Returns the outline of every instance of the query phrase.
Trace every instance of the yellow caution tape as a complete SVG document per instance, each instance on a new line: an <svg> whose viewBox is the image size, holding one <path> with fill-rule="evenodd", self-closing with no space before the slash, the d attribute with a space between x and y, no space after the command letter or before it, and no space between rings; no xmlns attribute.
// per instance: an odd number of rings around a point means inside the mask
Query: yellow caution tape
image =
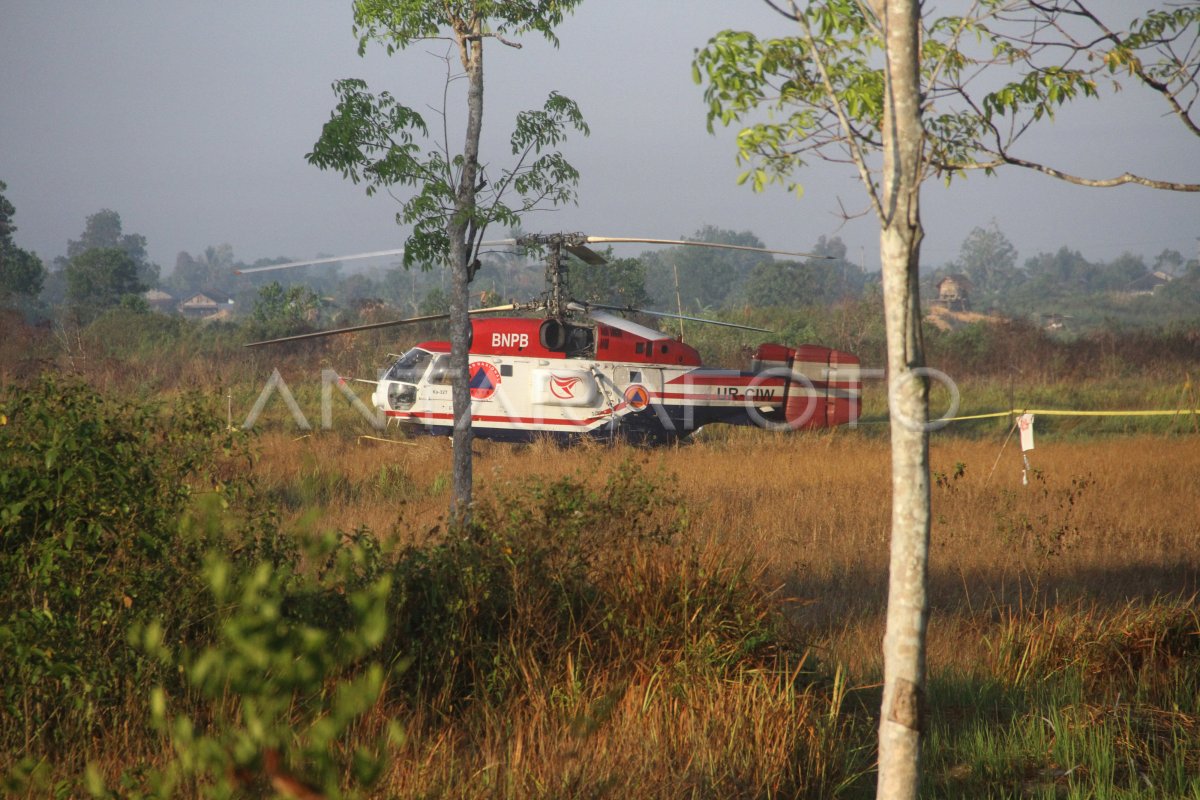
<svg viewBox="0 0 1200 800"><path fill-rule="evenodd" d="M1187 414L1200 414L1200 409L1154 410L1091 411L1082 411L1039 409L1029 409L1022 412L1014 412L1056 416L1165 416Z"/></svg>
<svg viewBox="0 0 1200 800"><path fill-rule="evenodd" d="M1012 415L1030 414L1048 416L1167 416L1200 414L1200 409L1152 410L1068 410L1046 409L1011 409L1013 410L973 415L944 418L934 418L940 422L945 422L1004 417Z"/></svg>
<svg viewBox="0 0 1200 800"><path fill-rule="evenodd" d="M994 418L1010 416L1011 412L1006 411L1002 412L996 412L974 415L946 418L938 418L938 421L956 421Z"/></svg>

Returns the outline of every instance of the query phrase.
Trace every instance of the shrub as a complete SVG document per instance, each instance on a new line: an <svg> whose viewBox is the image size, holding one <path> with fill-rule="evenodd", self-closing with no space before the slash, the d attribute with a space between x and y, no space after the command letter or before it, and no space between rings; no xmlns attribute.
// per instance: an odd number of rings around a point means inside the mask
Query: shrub
<svg viewBox="0 0 1200 800"><path fill-rule="evenodd" d="M264 561L248 569L213 553L207 557L203 573L219 618L212 641L201 649L176 652L164 644L162 627L156 622L132 631L131 639L144 652L166 666L178 666L192 694L180 700L160 685L149 692L153 725L169 738L173 755L165 765L142 776L128 771L122 776L123 788L154 797L192 796L215 797L284 795L337 798L358 796L353 789L372 785L384 772L387 747L402 740L402 727L394 721L382 725L381 735L363 731L364 718L377 702L387 674L380 664L363 660L383 637L389 576L364 582L360 567L374 558L353 539L327 537L312 542L306 555L312 561L325 561L326 585L300 580L314 605L296 604L294 565L274 566ZM93 797L112 797L96 767L89 766L86 783ZM323 606L337 609L314 620L308 612ZM168 714L172 705L182 713Z"/></svg>
<svg viewBox="0 0 1200 800"><path fill-rule="evenodd" d="M198 502L224 507L247 498L235 460L247 455L199 398L183 397L170 409L109 397L80 382L46 376L26 388L10 388L0 399L0 463L0 672L0 740L47 752L121 718L151 666L126 646L126 631L131 623L157 617L174 643L201 637L208 622L198 579L202 554L223 534L220 524L180 526L184 510ZM241 550L249 558L272 552L269 518L261 517L249 527Z"/></svg>
<svg viewBox="0 0 1200 800"><path fill-rule="evenodd" d="M169 347L172 352L187 333L188 322L181 317L152 313L120 306L105 312L81 332L81 340L90 351L99 353L111 358L161 358Z"/></svg>
<svg viewBox="0 0 1200 800"><path fill-rule="evenodd" d="M686 526L686 517L664 482L627 465L597 491L575 477L530 481L477 508L474 535L408 548L398 554L389 616L390 634L383 648L390 658L408 655L414 663L398 688L447 710L473 701L500 702L528 689L528 676L553 671L570 660L580 671L625 670L683 652L724 667L775 643L778 636L766 593L757 587L746 565L711 561L675 539Z"/></svg>

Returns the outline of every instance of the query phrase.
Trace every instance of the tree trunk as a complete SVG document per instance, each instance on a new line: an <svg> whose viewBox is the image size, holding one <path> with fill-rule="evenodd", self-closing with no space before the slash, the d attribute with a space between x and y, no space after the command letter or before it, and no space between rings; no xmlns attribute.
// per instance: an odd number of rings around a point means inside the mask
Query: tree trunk
<svg viewBox="0 0 1200 800"><path fill-rule="evenodd" d="M928 385L923 373L924 363L918 283L919 250L922 234L919 213L923 136L920 107L919 56L919 0L875 0L876 14L884 26L886 62L883 149L881 255L887 337L888 392L892 450L892 527L886 631L884 641L884 687L879 734L879 774L877 790L878 798L916 798L920 787L921 735L924 715L925 639L928 615L927 582L929 530L928 411Z"/></svg>
<svg viewBox="0 0 1200 800"><path fill-rule="evenodd" d="M478 158L483 109L483 55L479 20L475 19L462 29L455 28L462 60L468 81L467 105L468 110L462 166L456 192L455 211L447 225L452 276L450 304L451 349L453 436L452 496L450 506L450 526L463 529L470 523L473 488L472 459L471 397L469 386L469 351L471 343L471 322L469 312L469 286L471 278L471 243L467 236L474 229L472 218L474 214L478 171Z"/></svg>

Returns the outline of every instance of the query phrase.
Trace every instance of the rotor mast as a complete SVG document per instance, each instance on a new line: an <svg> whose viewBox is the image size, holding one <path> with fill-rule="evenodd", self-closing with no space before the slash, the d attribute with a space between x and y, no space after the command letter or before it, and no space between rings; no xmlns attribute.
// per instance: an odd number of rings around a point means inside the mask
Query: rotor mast
<svg viewBox="0 0 1200 800"><path fill-rule="evenodd" d="M553 235L548 237L548 248L546 274L547 281L550 288L550 293L547 299L547 308L550 315L562 322L566 314L567 292L567 282L566 267L562 252L564 241L564 235Z"/></svg>
<svg viewBox="0 0 1200 800"><path fill-rule="evenodd" d="M585 262L593 265L605 263L604 259L596 252L587 247L589 237L581 233L559 233L557 234L532 234L521 237L518 241L521 245L543 247L547 248L546 265L546 280L549 288L546 300L546 309L549 315L561 321L568 317L570 300L567 282L567 266L563 250Z"/></svg>

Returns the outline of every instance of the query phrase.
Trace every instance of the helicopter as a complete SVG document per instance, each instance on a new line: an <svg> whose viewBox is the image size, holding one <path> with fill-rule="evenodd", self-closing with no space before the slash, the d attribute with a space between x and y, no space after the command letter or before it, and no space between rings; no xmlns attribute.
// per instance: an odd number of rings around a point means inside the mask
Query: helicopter
<svg viewBox="0 0 1200 800"><path fill-rule="evenodd" d="M566 444L593 439L655 445L677 442L712 424L752 426L781 431L811 430L851 423L858 419L861 391L860 360L852 354L818 345L759 344L744 371L705 366L697 349L681 340L620 315L633 313L764 332L763 328L679 314L573 300L568 289L567 256L598 267L607 261L588 244L635 243L695 246L795 255L809 255L757 247L682 240L591 236L579 233L532 234L482 244L536 248L546 252L546 290L541 299L472 309L469 357L469 388L472 401L471 423L474 437L519 443L547 437ZM449 341L421 341L396 358L373 383L372 405L388 419L431 435L450 436L453 428ZM445 313L302 334L246 344L252 347L446 319ZM399 249L244 269L241 274L404 253ZM506 312L535 314L531 316L495 316Z"/></svg>

